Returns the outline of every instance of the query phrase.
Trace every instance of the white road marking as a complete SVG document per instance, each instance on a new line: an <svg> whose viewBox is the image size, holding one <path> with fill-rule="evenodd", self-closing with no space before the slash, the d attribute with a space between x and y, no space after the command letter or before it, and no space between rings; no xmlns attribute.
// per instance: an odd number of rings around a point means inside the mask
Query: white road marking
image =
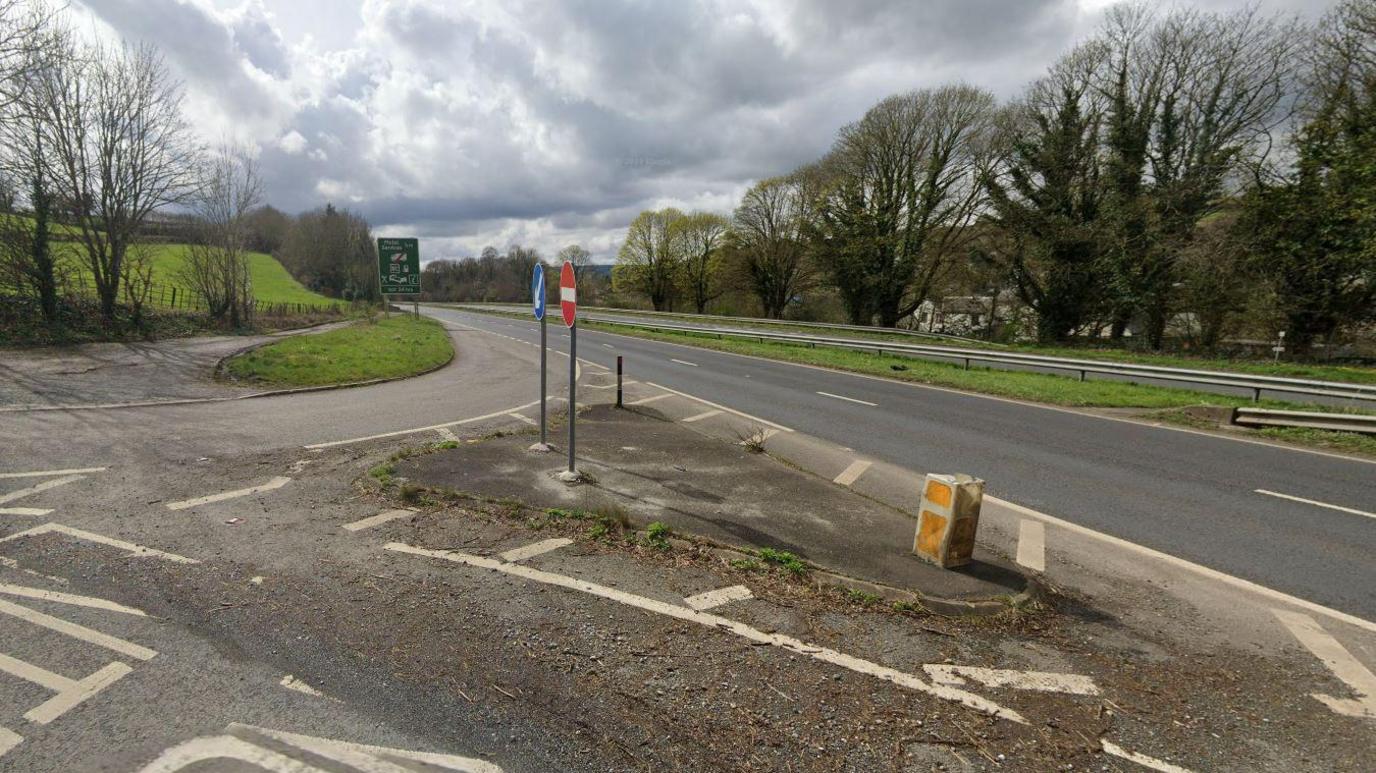
<svg viewBox="0 0 1376 773"><path fill-rule="evenodd" d="M1123 539L1110 535L986 494L984 502L1008 508L1025 516L1037 519L1071 532L1105 542L1119 548L1155 559L1172 566L1190 571L1204 577L1274 600L1289 604L1371 632L1376 633L1376 622L1371 621L1269 588Z"/></svg>
<svg viewBox="0 0 1376 773"><path fill-rule="evenodd" d="M94 673L80 680L73 682L47 701L25 713L23 718L38 724L48 724L76 706L92 697L110 685L132 672L132 668L126 664L117 661L108 664Z"/></svg>
<svg viewBox="0 0 1376 773"><path fill-rule="evenodd" d="M48 533L59 533L79 539L125 550L136 557L153 556L178 563L191 564L201 563L198 560L150 548L133 543L108 537L56 523L47 523L0 539L0 543L16 540L28 536L36 536Z"/></svg>
<svg viewBox="0 0 1376 773"><path fill-rule="evenodd" d="M653 402L671 397L671 394L660 394L631 401L630 401L625 404L635 406L648 404Z"/></svg>
<svg viewBox="0 0 1376 773"><path fill-rule="evenodd" d="M0 613L18 618L27 622L112 651L140 660L149 660L157 655L156 651L128 641L73 623L0 599Z"/></svg>
<svg viewBox="0 0 1376 773"><path fill-rule="evenodd" d="M507 415L529 425L534 426L538 426L538 421L519 413L513 412Z"/></svg>
<svg viewBox="0 0 1376 773"><path fill-rule="evenodd" d="M245 725L230 724L230 731L246 731L255 732L329 759L351 765L369 773L389 773L390 769L379 767L386 757L398 758L464 773L502 773L502 768L483 760L450 755L391 748L313 737Z"/></svg>
<svg viewBox="0 0 1376 773"><path fill-rule="evenodd" d="M606 348L613 349L615 348L612 344L602 343L601 345Z"/></svg>
<svg viewBox="0 0 1376 773"><path fill-rule="evenodd" d="M387 511L346 524L342 525L343 529L351 532L355 532L370 528L397 519L414 515L417 511L410 509L396 509Z"/></svg>
<svg viewBox="0 0 1376 773"><path fill-rule="evenodd" d="M281 680L279 684L287 689L315 697L324 697L323 693L304 682L295 678L289 674Z"/></svg>
<svg viewBox="0 0 1376 773"><path fill-rule="evenodd" d="M1045 572L1045 525L1040 521L1025 519L1020 521L1016 563L1039 572Z"/></svg>
<svg viewBox="0 0 1376 773"><path fill-rule="evenodd" d="M723 411L716 409L712 409L681 420L684 423L691 423L703 420L714 416L721 415Z"/></svg>
<svg viewBox="0 0 1376 773"><path fill-rule="evenodd" d="M1315 506L1371 518L1376 518L1376 513L1361 510L1281 493L1262 489L1255 489L1254 492L1265 495Z"/></svg>
<svg viewBox="0 0 1376 773"><path fill-rule="evenodd" d="M94 467L92 468L76 468L56 470L21 472L0 473L0 479L36 477L48 477L91 474L103 472L109 468L103 467Z"/></svg>
<svg viewBox="0 0 1376 773"><path fill-rule="evenodd" d="M1100 691L1090 677L1076 674L999 669L943 664L927 664L922 667L934 682L961 687L969 679L991 688L1005 688L1042 692L1050 692L1089 696L1099 695Z"/></svg>
<svg viewBox="0 0 1376 773"><path fill-rule="evenodd" d="M224 492L166 504L167 509L176 511L213 503L271 491L281 488L292 481L291 477L281 476L276 476L266 483L252 487Z"/></svg>
<svg viewBox="0 0 1376 773"><path fill-rule="evenodd" d="M436 430L436 431L440 436L443 441L458 442L460 438L447 427L442 427Z"/></svg>
<svg viewBox="0 0 1376 773"><path fill-rule="evenodd" d="M539 404L537 400L526 404L487 414L439 424L342 440L307 445L303 447L312 450L332 447L431 431L502 417L512 412L526 409ZM551 401L564 399L556 397L550 397Z"/></svg>
<svg viewBox="0 0 1376 773"><path fill-rule="evenodd" d="M779 430L771 428L764 428L759 431L759 442L762 443L766 441L771 437L778 434ZM738 445L745 445L753 438L747 438L738 442Z"/></svg>
<svg viewBox="0 0 1376 773"><path fill-rule="evenodd" d="M817 391L816 394L836 399L868 406L873 407L877 407L877 403L867 401L822 391Z"/></svg>
<svg viewBox="0 0 1376 773"><path fill-rule="evenodd" d="M175 773L194 766L201 762L216 760L235 760L272 773L326 773L319 768L299 761L277 752L228 735L193 739L166 750L156 759L141 769L140 773Z"/></svg>
<svg viewBox="0 0 1376 773"><path fill-rule="evenodd" d="M574 543L572 539L564 538L551 538L518 548L506 551L499 555L504 561L516 563Z"/></svg>
<svg viewBox="0 0 1376 773"><path fill-rule="evenodd" d="M1287 610L1273 609L1273 613L1291 633L1357 695L1356 699L1341 699L1317 693L1310 695L1337 713L1348 716L1376 719L1376 676L1356 659L1347 649L1307 615Z"/></svg>
<svg viewBox="0 0 1376 773"><path fill-rule="evenodd" d="M716 403L707 400L696 396L647 381L645 385L658 389L689 399L696 401L714 408L757 422L784 432L793 432L794 430L783 425Z"/></svg>
<svg viewBox="0 0 1376 773"><path fill-rule="evenodd" d="M872 462L865 460L856 460L849 465L834 479L834 483L844 486L850 486L872 466Z"/></svg>
<svg viewBox="0 0 1376 773"><path fill-rule="evenodd" d="M685 598L685 603L694 610L701 611L706 611L732 602L750 599L754 596L748 587L741 585L736 585L709 591Z"/></svg>
<svg viewBox="0 0 1376 773"><path fill-rule="evenodd" d="M695 367L700 367L695 363L683 360L671 358L670 361L676 363L688 366Z"/></svg>
<svg viewBox="0 0 1376 773"><path fill-rule="evenodd" d="M1101 747L1106 753L1135 763L1146 768L1164 773L1192 773L1187 769L1135 752L1128 751L1105 739L1101 739Z"/></svg>
<svg viewBox="0 0 1376 773"><path fill-rule="evenodd" d="M146 616L146 612L103 599L77 595L31 587L0 583L0 594L15 596L70 605L116 612L138 616Z"/></svg>
<svg viewBox="0 0 1376 773"><path fill-rule="evenodd" d="M52 509L28 508L24 508L0 508L0 515L29 516L41 517L51 513Z"/></svg>
<svg viewBox="0 0 1376 773"><path fill-rule="evenodd" d="M7 728L0 726L0 758L24 741L22 737Z"/></svg>
<svg viewBox="0 0 1376 773"><path fill-rule="evenodd" d="M72 475L54 479L26 488L0 495L0 504L6 503L42 492L53 488L69 484L84 479L84 475Z"/></svg>
<svg viewBox="0 0 1376 773"><path fill-rule="evenodd" d="M742 623L705 612L640 596L582 580L500 560L452 551L424 549L400 543L388 543L384 548L392 551L440 559L479 568L494 570L529 580L585 593L636 608L733 634L759 644L773 646L946 700L998 717L1026 725L1026 720L1017 712L975 694L948 686L930 684L914 675L776 633L767 633Z"/></svg>

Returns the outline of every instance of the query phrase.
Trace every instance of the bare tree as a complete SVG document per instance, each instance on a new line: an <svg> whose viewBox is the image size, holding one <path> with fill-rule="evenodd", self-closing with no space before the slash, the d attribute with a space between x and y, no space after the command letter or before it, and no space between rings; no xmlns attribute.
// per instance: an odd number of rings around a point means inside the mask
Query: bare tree
<svg viewBox="0 0 1376 773"><path fill-rule="evenodd" d="M657 211L649 210L639 214L629 228L626 240L619 252L613 275L614 287L640 293L648 297L655 310L672 310L683 261L682 243L673 224L685 217L681 211L672 207Z"/></svg>
<svg viewBox="0 0 1376 773"><path fill-rule="evenodd" d="M186 260L181 270L181 279L206 305L212 318L224 321L232 327L238 327L250 318L253 307L253 291L247 253L251 234L250 215L261 202L262 194L256 161L246 148L222 145L203 164L200 170L200 179L190 203L198 219L199 240L188 247Z"/></svg>
<svg viewBox="0 0 1376 773"><path fill-rule="evenodd" d="M809 178L802 173L789 176L762 180L748 191L733 216L730 245L767 317L781 320L790 301L811 285L813 270L804 236L807 224L812 216L811 204L814 199L809 187Z"/></svg>
<svg viewBox="0 0 1376 773"><path fill-rule="evenodd" d="M150 46L81 49L65 39L52 64L33 80L34 100L56 203L75 226L85 265L97 292L105 322L113 323L125 273L124 260L141 224L158 208L185 200L192 188L198 150L182 114L183 88L171 76L159 54Z"/></svg>
<svg viewBox="0 0 1376 773"><path fill-rule="evenodd" d="M684 254L681 278L685 290L697 313L704 314L708 304L722 295L725 289L722 282L722 247L730 224L729 220L717 214L706 212L694 212L684 217L673 225L681 242Z"/></svg>

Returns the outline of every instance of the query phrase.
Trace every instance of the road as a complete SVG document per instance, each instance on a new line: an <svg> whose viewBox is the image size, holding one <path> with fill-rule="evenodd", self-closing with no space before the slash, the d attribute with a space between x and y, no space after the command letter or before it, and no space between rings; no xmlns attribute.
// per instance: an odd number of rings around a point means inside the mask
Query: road
<svg viewBox="0 0 1376 773"><path fill-rule="evenodd" d="M911 469L970 473L987 480L991 494L1302 598L1369 619L1376 619L1376 515L1376 491L1376 463L939 389L720 353L702 349L586 330L579 337L579 357L609 366L622 354L628 378L657 383L714 401ZM426 315L534 342L539 340L538 323L440 307L424 307ZM567 336L556 318L549 336L554 348L567 351ZM1348 512L1261 493L1258 489L1358 511Z"/></svg>

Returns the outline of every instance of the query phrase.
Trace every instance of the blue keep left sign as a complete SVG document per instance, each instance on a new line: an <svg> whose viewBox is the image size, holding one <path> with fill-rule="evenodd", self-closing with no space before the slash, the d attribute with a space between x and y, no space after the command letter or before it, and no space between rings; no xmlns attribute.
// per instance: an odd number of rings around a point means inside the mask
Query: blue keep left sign
<svg viewBox="0 0 1376 773"><path fill-rule="evenodd" d="M546 297L544 270L544 265L538 263L534 266L531 284L532 300L534 316L538 320L542 320L546 310Z"/></svg>

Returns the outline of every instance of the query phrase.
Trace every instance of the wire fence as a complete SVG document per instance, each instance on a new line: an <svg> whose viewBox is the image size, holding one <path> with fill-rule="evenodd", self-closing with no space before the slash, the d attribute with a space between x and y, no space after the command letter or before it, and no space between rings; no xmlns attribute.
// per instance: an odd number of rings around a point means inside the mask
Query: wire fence
<svg viewBox="0 0 1376 773"><path fill-rule="evenodd" d="M171 311L208 312L211 308L198 293L178 285L151 283L143 303L148 308ZM270 317L282 317L296 315L342 314L349 304L345 302L315 303L255 299L252 306L254 315ZM82 296L95 296L95 288L84 275L78 275L69 288Z"/></svg>

